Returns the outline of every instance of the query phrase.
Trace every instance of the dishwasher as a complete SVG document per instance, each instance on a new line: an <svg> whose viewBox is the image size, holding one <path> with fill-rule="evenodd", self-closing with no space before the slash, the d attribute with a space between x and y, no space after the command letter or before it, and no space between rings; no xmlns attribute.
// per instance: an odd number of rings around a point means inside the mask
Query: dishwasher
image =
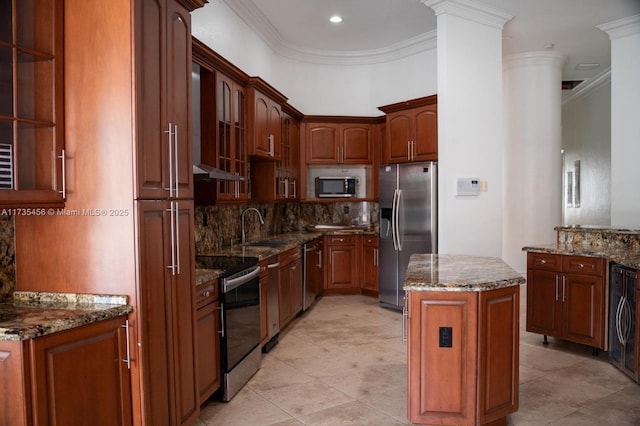
<svg viewBox="0 0 640 426"><path fill-rule="evenodd" d="M279 318L279 296L280 274L280 264L278 256L269 257L268 270L268 295L267 299L268 333L268 341L263 346L262 351L265 353L269 352L277 343L280 329Z"/></svg>

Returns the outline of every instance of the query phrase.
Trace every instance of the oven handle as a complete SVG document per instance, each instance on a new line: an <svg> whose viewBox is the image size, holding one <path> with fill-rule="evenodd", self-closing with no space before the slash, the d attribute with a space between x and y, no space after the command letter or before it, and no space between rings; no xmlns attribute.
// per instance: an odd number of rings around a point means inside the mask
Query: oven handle
<svg viewBox="0 0 640 426"><path fill-rule="evenodd" d="M226 293L246 283L259 276L260 268L259 266L255 266L250 272L237 278L229 279L224 279L224 287L223 292Z"/></svg>

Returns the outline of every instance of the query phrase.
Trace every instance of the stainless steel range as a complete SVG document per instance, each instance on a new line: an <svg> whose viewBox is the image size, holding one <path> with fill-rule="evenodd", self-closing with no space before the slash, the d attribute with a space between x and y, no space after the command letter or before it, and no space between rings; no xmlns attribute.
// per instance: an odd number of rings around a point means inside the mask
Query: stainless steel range
<svg viewBox="0 0 640 426"><path fill-rule="evenodd" d="M224 270L220 280L221 308L221 363L223 382L222 401L230 401L233 397L255 373L260 367L262 355L260 345L260 309L259 266L257 266L257 258L253 257L196 256L197 268Z"/></svg>

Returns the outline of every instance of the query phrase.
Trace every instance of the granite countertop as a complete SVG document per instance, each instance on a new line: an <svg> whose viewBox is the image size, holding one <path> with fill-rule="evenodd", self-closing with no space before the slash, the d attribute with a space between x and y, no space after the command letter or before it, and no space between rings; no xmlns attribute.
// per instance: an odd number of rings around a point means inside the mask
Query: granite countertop
<svg viewBox="0 0 640 426"><path fill-rule="evenodd" d="M410 258L403 287L405 291L436 291L459 292L479 292L525 284L525 278L510 267L499 258L464 255L414 254Z"/></svg>
<svg viewBox="0 0 640 426"><path fill-rule="evenodd" d="M556 243L527 246L522 248L523 251L565 255L573 255L580 256L604 258L612 262L618 263L631 268L640 269L640 250L634 248L613 246L586 244Z"/></svg>
<svg viewBox="0 0 640 426"><path fill-rule="evenodd" d="M243 245L241 244L236 245L211 252L198 253L198 255L221 256L239 256L256 257L260 261L279 254L293 248L297 247L324 235L351 235L355 234L370 235L378 235L377 230L361 229L332 229L325 231L306 231L274 235L259 239L260 242L278 241L283 243L275 247L256 245L249 245L256 242L250 240ZM200 285L220 277L223 272L219 270L203 269L196 269L196 286Z"/></svg>
<svg viewBox="0 0 640 426"><path fill-rule="evenodd" d="M24 292L18 291L13 293L13 300L0 303L0 341L17 341L30 339L70 329L84 325L128 314L134 310L128 303L128 296L120 296L60 293Z"/></svg>

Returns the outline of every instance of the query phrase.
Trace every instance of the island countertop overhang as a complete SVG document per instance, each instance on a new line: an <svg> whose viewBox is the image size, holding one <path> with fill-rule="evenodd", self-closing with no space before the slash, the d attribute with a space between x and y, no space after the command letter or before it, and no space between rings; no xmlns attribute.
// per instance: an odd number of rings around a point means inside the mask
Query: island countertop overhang
<svg viewBox="0 0 640 426"><path fill-rule="evenodd" d="M433 291L456 292L478 292L487 291L524 284L526 279L499 258L467 255L435 254L413 254L410 259L403 285L404 291Z"/></svg>

